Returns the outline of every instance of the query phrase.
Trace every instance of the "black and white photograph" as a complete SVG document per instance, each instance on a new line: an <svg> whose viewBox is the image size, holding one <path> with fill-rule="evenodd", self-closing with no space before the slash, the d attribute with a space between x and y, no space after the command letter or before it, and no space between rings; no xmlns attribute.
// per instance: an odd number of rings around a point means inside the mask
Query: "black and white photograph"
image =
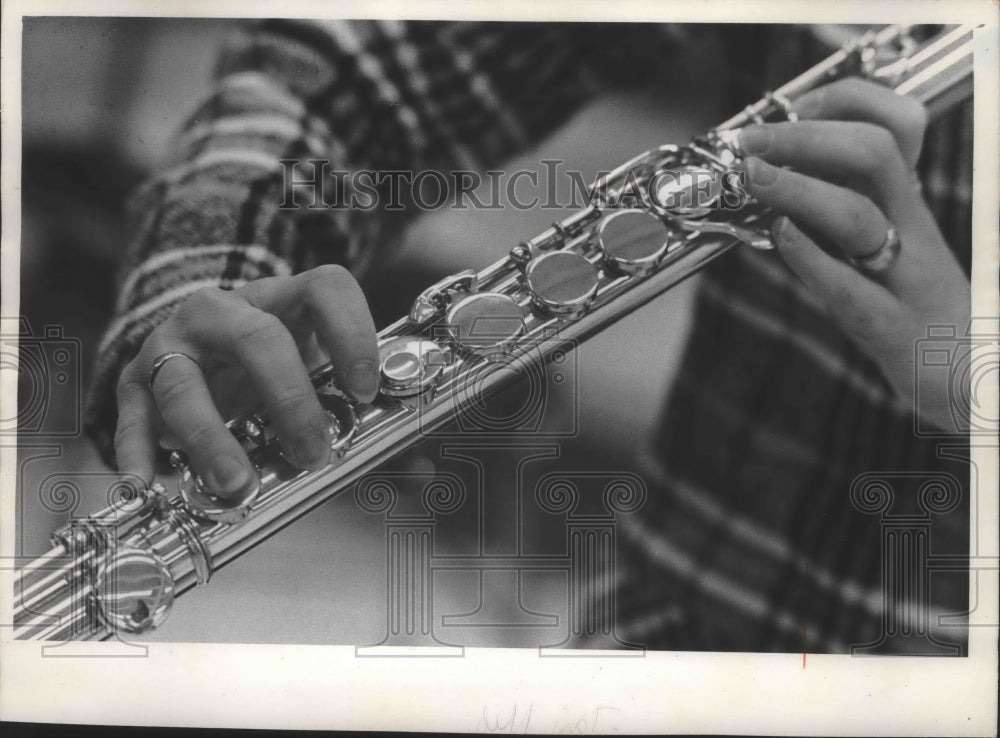
<svg viewBox="0 0 1000 738"><path fill-rule="evenodd" d="M599 7L462 4L212 4L194 8L147 4L5 3L3 25L2 594L0 718L16 722L540 733L799 733L997 735L998 524L998 10L992 3L767 3Z"/></svg>

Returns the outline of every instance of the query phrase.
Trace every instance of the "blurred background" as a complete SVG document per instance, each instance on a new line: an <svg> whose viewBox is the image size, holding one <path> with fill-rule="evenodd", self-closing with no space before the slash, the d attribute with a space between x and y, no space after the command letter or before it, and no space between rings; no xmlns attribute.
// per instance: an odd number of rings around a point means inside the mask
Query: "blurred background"
<svg viewBox="0 0 1000 738"><path fill-rule="evenodd" d="M77 515L99 508L114 477L79 433L78 389L87 387L95 348L109 319L115 295L115 277L125 244L123 200L169 152L171 138L209 89L215 56L235 22L223 20L88 18L30 18L23 23L23 178L20 311L36 338L52 325L78 354L79 379L43 409L40 427L19 438L18 554L32 557L49 549L48 534L74 511L39 504L39 492L55 478L72 480L80 492ZM382 519L361 510L351 495L344 493L216 574L210 586L186 594L151 640L288 643L376 643L385 629L385 532ZM559 457L529 465L535 479L549 470L634 470L634 452L646 443L665 400L688 332L696 283L693 279L627 318L577 351L573 381L552 395L554 423L575 412L578 435L559 441ZM709 42L679 61L670 86L654 95L623 93L593 102L550 139L509 166L542 170L541 159L559 158L590 177L662 142L684 142L739 106L724 93L732 68ZM486 265L565 214L550 210L503 210L428 213L416 222L402 243L382 245L390 253L362 283L380 325L392 321L426 285L447 272ZM521 481L509 469L512 456L491 460L507 471L480 475L466 463L441 458L439 443L431 441L421 450L443 470L452 471L493 498L494 512L510 526L521 526L525 550L557 553L564 545L565 530L540 516L512 519ZM557 642L551 620L535 627L452 630L456 643L523 646ZM565 628L565 576L541 574L522 581L522 607L556 615ZM477 608L478 582L441 576L435 587L435 613L469 613ZM440 550L467 551L476 545L476 508L468 506L437 527ZM21 399L37 389L22 372Z"/></svg>

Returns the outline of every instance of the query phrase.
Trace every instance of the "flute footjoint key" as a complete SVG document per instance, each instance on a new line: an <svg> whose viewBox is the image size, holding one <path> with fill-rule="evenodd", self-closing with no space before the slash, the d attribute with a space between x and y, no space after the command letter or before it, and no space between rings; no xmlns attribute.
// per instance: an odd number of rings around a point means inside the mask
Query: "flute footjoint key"
<svg viewBox="0 0 1000 738"><path fill-rule="evenodd" d="M332 430L331 464L318 472L299 471L284 458L280 441L264 413L254 413L227 423L258 471L258 480L238 499L221 499L208 491L181 452L171 456L180 480L179 493L171 496L163 486L125 478L106 508L56 530L52 549L15 573L14 627L16 639L104 639L118 632L141 633L161 625L179 595L196 585L208 584L213 572L338 493L433 429L456 419L517 374L509 369L537 365L595 334L740 245L770 251L769 214L751 201L730 209L675 202L695 174L707 170L721 176L739 162L738 130L748 123L795 118L794 100L811 89L843 76L858 75L884 83L923 102L935 116L971 95L973 51L971 26L945 27L928 40L916 43L907 27L893 26L866 33L809 70L687 145L666 145L638 155L592 185L589 205L512 248L508 256L479 272L464 271L432 285L417 297L408 315L379 332L381 391L371 405L355 406L334 385L330 365L315 371L312 378Z"/></svg>

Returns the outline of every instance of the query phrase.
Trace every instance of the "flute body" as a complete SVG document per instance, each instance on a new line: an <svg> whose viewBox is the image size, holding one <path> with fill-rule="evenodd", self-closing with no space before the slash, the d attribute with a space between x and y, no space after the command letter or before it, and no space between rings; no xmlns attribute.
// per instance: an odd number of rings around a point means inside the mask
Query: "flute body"
<svg viewBox="0 0 1000 738"><path fill-rule="evenodd" d="M808 90L844 76L857 75L880 81L923 102L934 117L972 94L972 27L947 27L922 44L913 40L905 27L892 26L863 36L688 145L666 145L638 155L592 185L590 204L512 249L509 255L483 270L461 272L432 285L418 297L408 315L379 332L381 392L371 405L356 406L334 387L330 366L315 371L313 380L334 432L331 465L317 472L298 471L283 458L280 442L264 414L247 415L227 424L259 471L259 483L237 499L219 499L209 492L180 452L172 456L180 481L179 494L170 495L162 485L123 478L107 508L55 531L52 551L26 565L15 576L14 637L50 640L107 638L116 632L141 633L162 624L178 596L195 585L208 584L213 572L338 493L433 430L475 410L482 399L518 375L565 352L667 290L733 248L771 249L768 213L750 202L731 208L677 202L678 187L702 171L724 177L740 159L736 133L748 123L794 117L793 101Z"/></svg>

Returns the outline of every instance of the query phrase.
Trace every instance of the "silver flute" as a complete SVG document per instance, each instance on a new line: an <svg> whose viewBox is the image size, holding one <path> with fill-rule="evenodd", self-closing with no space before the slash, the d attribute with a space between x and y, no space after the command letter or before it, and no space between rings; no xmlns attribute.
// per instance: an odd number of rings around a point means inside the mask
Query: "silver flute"
<svg viewBox="0 0 1000 738"><path fill-rule="evenodd" d="M313 373L313 380L333 431L331 463L320 471L300 471L287 462L268 417L259 412L227 423L258 471L258 482L235 499L213 496L179 451L171 457L179 477L179 493L171 496L161 484L146 485L125 475L109 490L107 507L91 516L76 518L53 534L51 550L16 571L14 589L15 638L40 640L105 639L116 633L138 634L162 624L177 596L196 585L206 585L214 572L341 491L435 429L474 411L482 400L522 371L544 364L656 297L735 247L771 250L768 212L745 198L726 204L741 189L725 185L740 157L738 129L753 122L796 119L794 101L805 92L839 78L858 75L885 84L924 103L933 117L972 95L973 27L947 25L932 38L918 43L909 27L893 26L863 34L823 61L689 144L667 145L642 153L592 184L589 205L511 249L509 255L483 270L457 273L422 291L406 316L379 332L381 391L372 404L354 405L334 386L329 365ZM694 197L706 172L725 184L707 201Z"/></svg>

